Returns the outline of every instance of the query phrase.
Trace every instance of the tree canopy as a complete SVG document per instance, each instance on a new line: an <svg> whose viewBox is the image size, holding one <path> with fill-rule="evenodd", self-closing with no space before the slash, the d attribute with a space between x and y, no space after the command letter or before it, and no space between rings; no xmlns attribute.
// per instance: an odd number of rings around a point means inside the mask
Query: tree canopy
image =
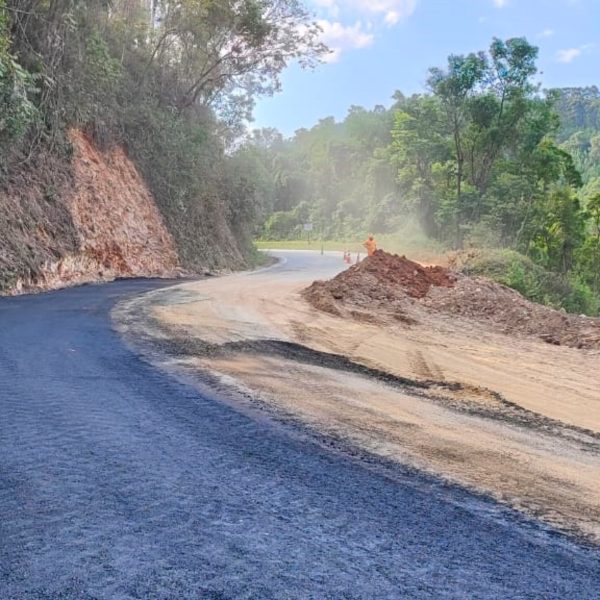
<svg viewBox="0 0 600 600"><path fill-rule="evenodd" d="M595 249L592 193L600 193L600 138L596 114L600 96L597 89L541 91L535 80L538 49L522 37L505 40L494 39L487 51L449 57L445 67L429 69L428 92L407 97L397 91L390 109L351 107L342 123L326 117L310 130L300 130L288 141L270 132L268 142L258 146L259 133L249 140L243 152L257 154L271 176L265 184L263 236L278 239L296 236L304 220L312 220L327 238L362 236L369 231L384 233L401 229L405 222L416 219L426 234L453 249L475 244L514 249L533 258L539 265L599 290L597 273L600 269Z"/></svg>

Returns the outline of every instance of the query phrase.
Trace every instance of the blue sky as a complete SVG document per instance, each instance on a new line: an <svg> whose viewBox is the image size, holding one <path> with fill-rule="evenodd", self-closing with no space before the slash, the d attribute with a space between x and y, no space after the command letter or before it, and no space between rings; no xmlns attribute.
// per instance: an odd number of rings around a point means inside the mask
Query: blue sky
<svg viewBox="0 0 600 600"><path fill-rule="evenodd" d="M523 36L540 48L538 80L546 87L600 85L600 0L305 0L323 28L323 39L333 51L325 63L312 72L292 65L282 74L283 91L272 98L261 99L256 106L254 127L276 127L289 136L300 127L311 127L321 118L332 116L342 120L351 104L371 108L378 104L389 105L394 91L398 89L407 94L423 91L429 66L444 66L448 54L486 49L494 36L504 38Z"/></svg>

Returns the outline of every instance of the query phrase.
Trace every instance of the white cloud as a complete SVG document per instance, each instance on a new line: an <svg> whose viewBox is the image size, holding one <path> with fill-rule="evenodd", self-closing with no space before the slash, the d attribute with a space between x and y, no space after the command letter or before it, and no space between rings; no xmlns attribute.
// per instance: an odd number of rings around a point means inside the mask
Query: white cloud
<svg viewBox="0 0 600 600"><path fill-rule="evenodd" d="M393 25L397 24L400 19L400 14L396 11L391 11L387 12L384 18L385 23L389 26L393 26Z"/></svg>
<svg viewBox="0 0 600 600"><path fill-rule="evenodd" d="M318 21L318 23L322 30L321 40L331 49L331 53L325 57L326 62L336 62L339 58L342 52L346 50L364 48L372 44L374 39L374 35L365 31L361 22L357 21L354 25L346 26L339 22L334 22L323 19Z"/></svg>
<svg viewBox="0 0 600 600"><path fill-rule="evenodd" d="M385 27L393 27L402 20L408 18L416 8L418 0L311 0L318 16L317 21L322 30L321 40L332 50L325 59L328 63L338 61L343 52L347 50L367 47L373 43L377 34Z"/></svg>
<svg viewBox="0 0 600 600"><path fill-rule="evenodd" d="M584 53L590 53L593 49L595 47L595 43L589 43L577 47L559 50L556 54L557 61L561 63L566 64L570 63Z"/></svg>
<svg viewBox="0 0 600 600"><path fill-rule="evenodd" d="M508 5L508 0L493 0L494 5L498 8L502 8Z"/></svg>
<svg viewBox="0 0 600 600"><path fill-rule="evenodd" d="M582 51L580 48L571 48L567 49L562 49L557 52L557 58L558 62L562 63L567 64L573 61L573 60L581 55Z"/></svg>
<svg viewBox="0 0 600 600"><path fill-rule="evenodd" d="M332 17L336 18L339 16L340 8L336 0L313 0L314 4L318 7L326 10L327 13Z"/></svg>
<svg viewBox="0 0 600 600"><path fill-rule="evenodd" d="M368 14L381 16L385 24L391 27L414 13L418 0L312 0L313 4L323 13L336 18L340 15L353 15L355 16Z"/></svg>
<svg viewBox="0 0 600 600"><path fill-rule="evenodd" d="M417 0L340 0L340 4L352 5L358 10L383 15L385 22L389 25L394 25L400 21L412 15L416 8Z"/></svg>
<svg viewBox="0 0 600 600"><path fill-rule="evenodd" d="M551 29L547 28L538 34L538 37L550 37L554 36L555 32L553 29Z"/></svg>

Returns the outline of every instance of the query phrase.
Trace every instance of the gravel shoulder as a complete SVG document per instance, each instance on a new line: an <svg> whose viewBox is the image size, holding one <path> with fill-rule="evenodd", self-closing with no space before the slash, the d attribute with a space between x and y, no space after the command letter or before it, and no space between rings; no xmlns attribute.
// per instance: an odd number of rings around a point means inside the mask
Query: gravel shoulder
<svg viewBox="0 0 600 600"><path fill-rule="evenodd" d="M313 309L300 294L316 275L313 269L292 269L290 264L266 272L188 284L149 296L119 310L143 316L143 335L161 342L172 366L200 375L231 395L236 392L250 404L274 413L278 419L297 422L315 432L385 460L418 469L488 495L528 515L592 541L600 541L600 376L597 371L598 351L554 346L534 339L506 335L464 318L444 315L419 322L375 322L342 318Z"/></svg>

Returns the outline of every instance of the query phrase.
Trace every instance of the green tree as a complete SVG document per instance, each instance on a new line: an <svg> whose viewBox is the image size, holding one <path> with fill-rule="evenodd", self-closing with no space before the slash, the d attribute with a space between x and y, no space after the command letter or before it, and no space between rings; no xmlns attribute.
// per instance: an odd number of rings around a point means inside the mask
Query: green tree
<svg viewBox="0 0 600 600"><path fill-rule="evenodd" d="M436 97L415 96L410 99L403 101L401 109L395 112L390 151L390 159L396 170L403 205L408 213L415 213L425 232L429 235L439 235L438 218L443 199L450 193L452 175L451 158L451 145L440 102Z"/></svg>
<svg viewBox="0 0 600 600"><path fill-rule="evenodd" d="M585 279L592 287L595 292L600 294L600 192L588 199L586 210L589 221L589 233L584 242L581 248L578 256L580 268Z"/></svg>
<svg viewBox="0 0 600 600"><path fill-rule="evenodd" d="M153 65L161 65L161 72L169 71L169 76L161 81L161 92L175 108L181 110L197 104L216 107L219 112L248 118L253 96L272 93L280 87L279 74L291 60L299 60L305 65L314 65L326 49L318 40L319 30L316 24L312 23L306 10L298 0L225 0L218 2L211 0L182 0L178 2L160 2L160 26L154 30L150 40L151 50L145 75L150 75ZM174 61L180 66L175 70L166 68Z"/></svg>
<svg viewBox="0 0 600 600"><path fill-rule="evenodd" d="M563 273L567 273L573 269L575 256L585 239L586 216L578 199L569 187L559 186L552 190L545 204L538 207L538 229L532 243L532 249L534 256L548 268Z"/></svg>
<svg viewBox="0 0 600 600"><path fill-rule="evenodd" d="M466 56L456 55L449 55L446 71L436 68L430 69L430 74L427 84L434 95L440 98L445 115L447 125L450 131L454 147L456 194L456 203L460 208L466 157L464 143L464 132L468 123L469 113L469 101L475 94L489 72L488 60L484 53L472 53ZM459 242L458 223L457 219L457 243Z"/></svg>
<svg viewBox="0 0 600 600"><path fill-rule="evenodd" d="M20 65L16 58L11 52L11 42L8 11L4 0L0 0L0 144L5 145L17 138L23 136L38 114L35 104L35 97L38 92L33 75Z"/></svg>

